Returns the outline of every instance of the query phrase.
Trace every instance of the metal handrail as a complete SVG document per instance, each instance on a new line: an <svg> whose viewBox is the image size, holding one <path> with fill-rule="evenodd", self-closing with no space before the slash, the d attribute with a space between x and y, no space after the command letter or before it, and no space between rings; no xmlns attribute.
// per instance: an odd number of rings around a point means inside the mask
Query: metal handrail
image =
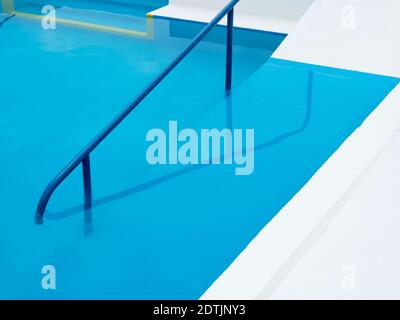
<svg viewBox="0 0 400 320"><path fill-rule="evenodd" d="M134 100L111 121L83 150L54 178L45 189L39 201L35 215L35 222L38 224L43 224L43 217L49 201L54 192L65 179L82 163L84 194L84 208L87 210L92 208L92 191L90 161L90 154L147 96L155 89L162 80L168 76L171 71L198 45L211 30L216 25L228 14L227 25L227 50L225 87L227 91L230 91L232 86L232 57L233 35L233 27L234 7L241 0L232 0L212 19L193 40L182 53L177 56L174 61L167 66Z"/></svg>

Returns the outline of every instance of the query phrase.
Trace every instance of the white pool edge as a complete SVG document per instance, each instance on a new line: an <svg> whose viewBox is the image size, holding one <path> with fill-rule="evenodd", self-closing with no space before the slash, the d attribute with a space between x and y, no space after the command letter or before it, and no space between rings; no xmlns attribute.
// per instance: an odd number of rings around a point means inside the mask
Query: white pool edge
<svg viewBox="0 0 400 320"><path fill-rule="evenodd" d="M297 21L292 19L282 19L275 17L268 17L242 13L235 13L234 20L234 26L239 28L287 34L293 29ZM215 17L219 10L217 9L196 7L188 5L182 5L171 4L151 12L147 15L160 18L176 19L195 22L208 23ZM218 25L227 25L227 20L225 16Z"/></svg>

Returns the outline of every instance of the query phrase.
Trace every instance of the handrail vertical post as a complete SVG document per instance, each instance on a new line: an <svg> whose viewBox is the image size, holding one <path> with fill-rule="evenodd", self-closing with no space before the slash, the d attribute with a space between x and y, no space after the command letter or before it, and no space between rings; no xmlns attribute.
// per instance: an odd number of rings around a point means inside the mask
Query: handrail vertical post
<svg viewBox="0 0 400 320"><path fill-rule="evenodd" d="M92 189L91 174L90 157L89 155L83 159L82 162L83 183L84 189L84 201L85 199L84 206L84 210L88 210L92 208Z"/></svg>
<svg viewBox="0 0 400 320"><path fill-rule="evenodd" d="M226 46L227 44L226 63L226 89L227 91L231 91L232 85L232 66L233 44L233 24L234 12L234 8L233 8L228 12L227 19L227 41Z"/></svg>

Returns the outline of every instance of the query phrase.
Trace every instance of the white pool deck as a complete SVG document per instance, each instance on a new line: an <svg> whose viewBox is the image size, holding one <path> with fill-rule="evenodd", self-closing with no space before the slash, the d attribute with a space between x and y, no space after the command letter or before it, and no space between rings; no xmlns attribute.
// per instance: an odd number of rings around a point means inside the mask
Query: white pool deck
<svg viewBox="0 0 400 320"><path fill-rule="evenodd" d="M398 255L400 244L400 100L400 84L390 94L305 186L259 234L233 263L207 291L201 299L358 299L363 298L400 299L400 259ZM397 16L400 11L400 2L396 0L316 0L274 55L278 58L385 75L400 77L400 20Z"/></svg>
<svg viewBox="0 0 400 320"><path fill-rule="evenodd" d="M234 26L242 28L269 31L286 34L293 30L295 25L313 1L313 0L241 0L235 10ZM168 5L152 12L150 14L157 17L165 17L186 20L201 22L208 22L229 2L226 0L170 0ZM219 23L226 26L226 17Z"/></svg>

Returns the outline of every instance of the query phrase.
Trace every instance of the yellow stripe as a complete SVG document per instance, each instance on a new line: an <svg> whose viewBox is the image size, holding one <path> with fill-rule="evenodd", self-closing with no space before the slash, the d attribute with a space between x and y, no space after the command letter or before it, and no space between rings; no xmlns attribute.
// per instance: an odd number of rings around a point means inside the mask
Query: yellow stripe
<svg viewBox="0 0 400 320"><path fill-rule="evenodd" d="M147 28L147 35L149 39L154 39L154 22L152 14L151 16L147 16L146 22Z"/></svg>
<svg viewBox="0 0 400 320"><path fill-rule="evenodd" d="M129 36L139 37L152 38L153 36L153 25L152 21L147 21L147 27L150 28L149 32L145 32L116 27L104 25L90 23L74 20L59 18L55 18L54 22L75 27L88 29L97 31L101 31L114 33L121 34ZM42 20L44 16L40 15L22 12L17 11L15 14L20 17L38 20ZM49 17L50 21L53 20Z"/></svg>

